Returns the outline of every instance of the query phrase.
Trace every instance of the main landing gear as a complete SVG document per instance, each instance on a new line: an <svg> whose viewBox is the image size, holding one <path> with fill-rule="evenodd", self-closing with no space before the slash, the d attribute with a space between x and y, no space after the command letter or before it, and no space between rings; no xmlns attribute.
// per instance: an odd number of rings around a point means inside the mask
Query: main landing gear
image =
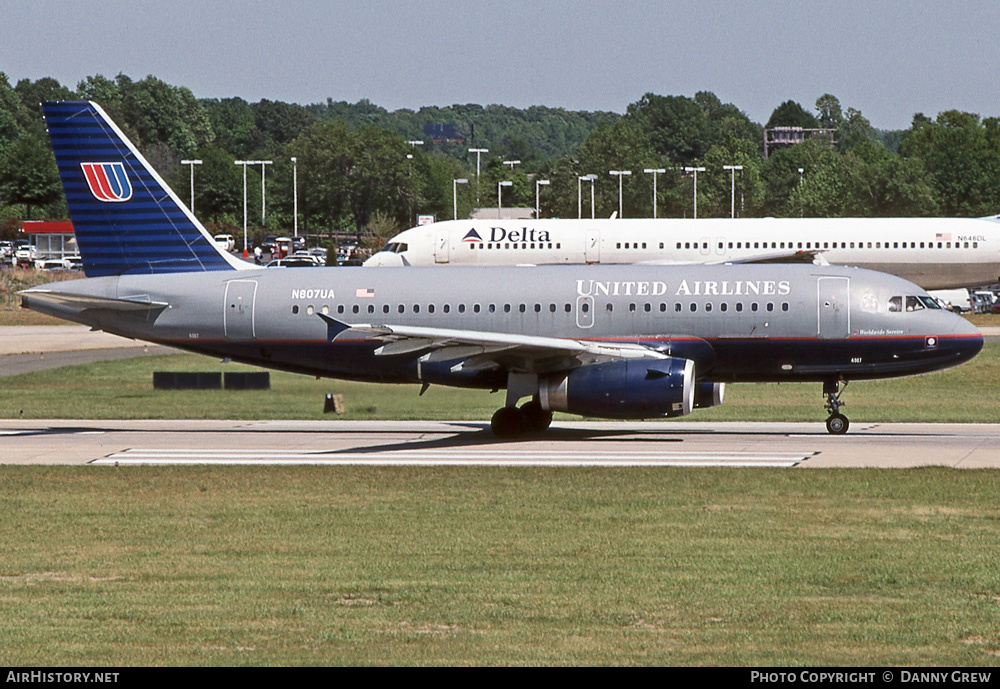
<svg viewBox="0 0 1000 689"><path fill-rule="evenodd" d="M545 411L536 397L519 408L512 406L500 408L494 414L491 420L491 429L498 438L512 438L527 433L537 433L546 430L552 422L552 411Z"/></svg>
<svg viewBox="0 0 1000 689"><path fill-rule="evenodd" d="M847 404L840 400L840 396L846 388L848 383L845 381L843 389L840 389L839 380L829 380L824 382L823 393L827 398L825 408L829 413L826 423L827 431L832 434L845 434L849 427L849 421L847 417L839 412L841 406Z"/></svg>

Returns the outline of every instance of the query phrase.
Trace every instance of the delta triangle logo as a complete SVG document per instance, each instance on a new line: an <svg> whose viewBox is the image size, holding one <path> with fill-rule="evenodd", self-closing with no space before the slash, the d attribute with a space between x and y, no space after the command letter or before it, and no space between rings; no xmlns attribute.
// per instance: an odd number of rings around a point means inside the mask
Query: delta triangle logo
<svg viewBox="0 0 1000 689"><path fill-rule="evenodd" d="M482 243L483 241L479 234L477 233L475 229L471 229L463 238L462 242L477 242Z"/></svg>

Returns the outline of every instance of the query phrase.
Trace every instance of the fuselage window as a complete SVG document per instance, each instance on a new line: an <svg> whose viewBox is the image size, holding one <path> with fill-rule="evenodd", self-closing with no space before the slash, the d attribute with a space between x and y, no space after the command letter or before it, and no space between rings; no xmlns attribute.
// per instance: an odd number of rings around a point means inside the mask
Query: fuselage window
<svg viewBox="0 0 1000 689"><path fill-rule="evenodd" d="M405 306L401 304L397 306L398 312L398 313L402 314L405 310Z"/></svg>
<svg viewBox="0 0 1000 689"><path fill-rule="evenodd" d="M636 310L636 304L634 303L630 303L628 309L630 313L634 313Z"/></svg>
<svg viewBox="0 0 1000 689"><path fill-rule="evenodd" d="M570 313L572 308L571 304L570 303L566 303L564 306L564 309L566 313Z"/></svg>
<svg viewBox="0 0 1000 689"><path fill-rule="evenodd" d="M433 304L429 304L427 308L428 308L428 313L434 313L435 309L435 307Z"/></svg>
<svg viewBox="0 0 1000 689"><path fill-rule="evenodd" d="M766 310L769 312L773 312L774 308L774 304L770 302L769 301L766 305Z"/></svg>
<svg viewBox="0 0 1000 689"><path fill-rule="evenodd" d="M384 314L388 314L390 312L390 308L388 304L384 304L386 305L383 305L383 312Z"/></svg>
<svg viewBox="0 0 1000 689"><path fill-rule="evenodd" d="M292 313L294 314L298 314L299 310L299 306L297 305L293 305L292 308Z"/></svg>
<svg viewBox="0 0 1000 689"><path fill-rule="evenodd" d="M589 303L587 302L583 302L581 306L581 310L584 314L589 313Z"/></svg>
<svg viewBox="0 0 1000 689"><path fill-rule="evenodd" d="M518 309L520 313L525 313L526 309L526 305L522 303L520 303Z"/></svg>
<svg viewBox="0 0 1000 689"><path fill-rule="evenodd" d="M754 303L751 303L751 311L753 312L757 312L758 310L758 305L756 302L752 302Z"/></svg>
<svg viewBox="0 0 1000 689"><path fill-rule="evenodd" d="M541 309L541 305L540 303L536 303L534 306L534 309L535 313L540 313Z"/></svg>
<svg viewBox="0 0 1000 689"><path fill-rule="evenodd" d="M644 311L647 313L651 312L651 304L649 303L645 303L644 306Z"/></svg>
<svg viewBox="0 0 1000 689"><path fill-rule="evenodd" d="M495 304L489 304L488 309L489 313L493 313L496 311L496 307Z"/></svg>
<svg viewBox="0 0 1000 689"><path fill-rule="evenodd" d="M789 308L789 303L785 302L783 303L782 304L782 311L784 312L788 312L790 307Z"/></svg>
<svg viewBox="0 0 1000 689"><path fill-rule="evenodd" d="M352 310L354 314L358 314L360 309L358 305L354 305L352 309Z"/></svg>
<svg viewBox="0 0 1000 689"><path fill-rule="evenodd" d="M676 247L677 249L681 249L682 247L681 243L679 242L677 242Z"/></svg>
<svg viewBox="0 0 1000 689"><path fill-rule="evenodd" d="M338 305L337 310L338 314L343 314L345 309L345 308L343 304L339 304L341 305Z"/></svg>
<svg viewBox="0 0 1000 689"><path fill-rule="evenodd" d="M510 304L504 304L504 305L503 309L504 313L509 313L511 309Z"/></svg>
<svg viewBox="0 0 1000 689"><path fill-rule="evenodd" d="M481 310L481 306L478 303L473 305L473 312L478 314Z"/></svg>
<svg viewBox="0 0 1000 689"><path fill-rule="evenodd" d="M677 312L681 312L682 308L682 305L679 303L675 303L674 307L674 311Z"/></svg>
<svg viewBox="0 0 1000 689"><path fill-rule="evenodd" d="M660 304L660 312L662 313L666 312L666 303L662 302Z"/></svg>
<svg viewBox="0 0 1000 689"><path fill-rule="evenodd" d="M740 301L735 304L735 309L738 313L743 311L743 305Z"/></svg>
<svg viewBox="0 0 1000 689"><path fill-rule="evenodd" d="M458 309L459 313L465 313L466 308L464 303L458 305Z"/></svg>
<svg viewBox="0 0 1000 689"><path fill-rule="evenodd" d="M443 312L446 314L450 313L450 304L444 304L443 307Z"/></svg>
<svg viewBox="0 0 1000 689"><path fill-rule="evenodd" d="M606 310L609 314L613 312L613 304L609 302L609 303L606 304Z"/></svg>
<svg viewBox="0 0 1000 689"><path fill-rule="evenodd" d="M314 308L312 305L308 305L306 311L308 315L313 315L314 313Z"/></svg>
<svg viewBox="0 0 1000 689"><path fill-rule="evenodd" d="M550 303L549 309L550 313L555 313L556 311L556 306L554 303Z"/></svg>
<svg viewBox="0 0 1000 689"><path fill-rule="evenodd" d="M690 305L690 310L692 313L697 311L697 304L692 302Z"/></svg>
<svg viewBox="0 0 1000 689"><path fill-rule="evenodd" d="M709 302L705 304L705 311L707 312L711 312L712 310L712 306L713 306L711 302Z"/></svg>
<svg viewBox="0 0 1000 689"><path fill-rule="evenodd" d="M723 302L721 303L720 304L720 311L725 312L729 311L728 310L728 304L724 302Z"/></svg>
<svg viewBox="0 0 1000 689"><path fill-rule="evenodd" d="M420 308L419 304L414 304L412 307L412 312L415 313L419 313L420 309Z"/></svg>

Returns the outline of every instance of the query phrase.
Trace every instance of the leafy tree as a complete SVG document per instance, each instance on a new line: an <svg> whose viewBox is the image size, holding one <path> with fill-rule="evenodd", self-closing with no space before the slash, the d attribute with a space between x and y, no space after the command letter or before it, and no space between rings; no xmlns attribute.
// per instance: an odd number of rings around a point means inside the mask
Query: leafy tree
<svg viewBox="0 0 1000 689"><path fill-rule="evenodd" d="M814 116L809 113L799 104L789 99L777 107L772 113L765 127L768 129L776 127L787 127L820 128L820 123Z"/></svg>
<svg viewBox="0 0 1000 689"><path fill-rule="evenodd" d="M26 216L31 219L33 207L54 203L61 199L63 193L54 157L48 145L29 135L25 134L6 147L0 157L0 194L6 204L24 204L26 208Z"/></svg>
<svg viewBox="0 0 1000 689"><path fill-rule="evenodd" d="M906 158L919 158L933 178L942 213L952 216L979 216L996 213L1000 206L1000 121L990 118L981 121L978 115L951 110L941 113L935 122L921 115L915 116L911 129L901 143L901 153Z"/></svg>

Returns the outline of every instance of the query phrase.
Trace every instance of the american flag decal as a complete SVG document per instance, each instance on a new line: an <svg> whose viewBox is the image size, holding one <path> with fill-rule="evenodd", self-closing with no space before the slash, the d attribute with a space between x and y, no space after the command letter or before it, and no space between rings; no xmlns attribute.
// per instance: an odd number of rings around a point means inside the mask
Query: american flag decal
<svg viewBox="0 0 1000 689"><path fill-rule="evenodd" d="M951 241L951 233L936 233L935 238L941 241Z"/></svg>
<svg viewBox="0 0 1000 689"><path fill-rule="evenodd" d="M375 290L372 288L356 288L355 298L374 298L375 294Z"/></svg>

